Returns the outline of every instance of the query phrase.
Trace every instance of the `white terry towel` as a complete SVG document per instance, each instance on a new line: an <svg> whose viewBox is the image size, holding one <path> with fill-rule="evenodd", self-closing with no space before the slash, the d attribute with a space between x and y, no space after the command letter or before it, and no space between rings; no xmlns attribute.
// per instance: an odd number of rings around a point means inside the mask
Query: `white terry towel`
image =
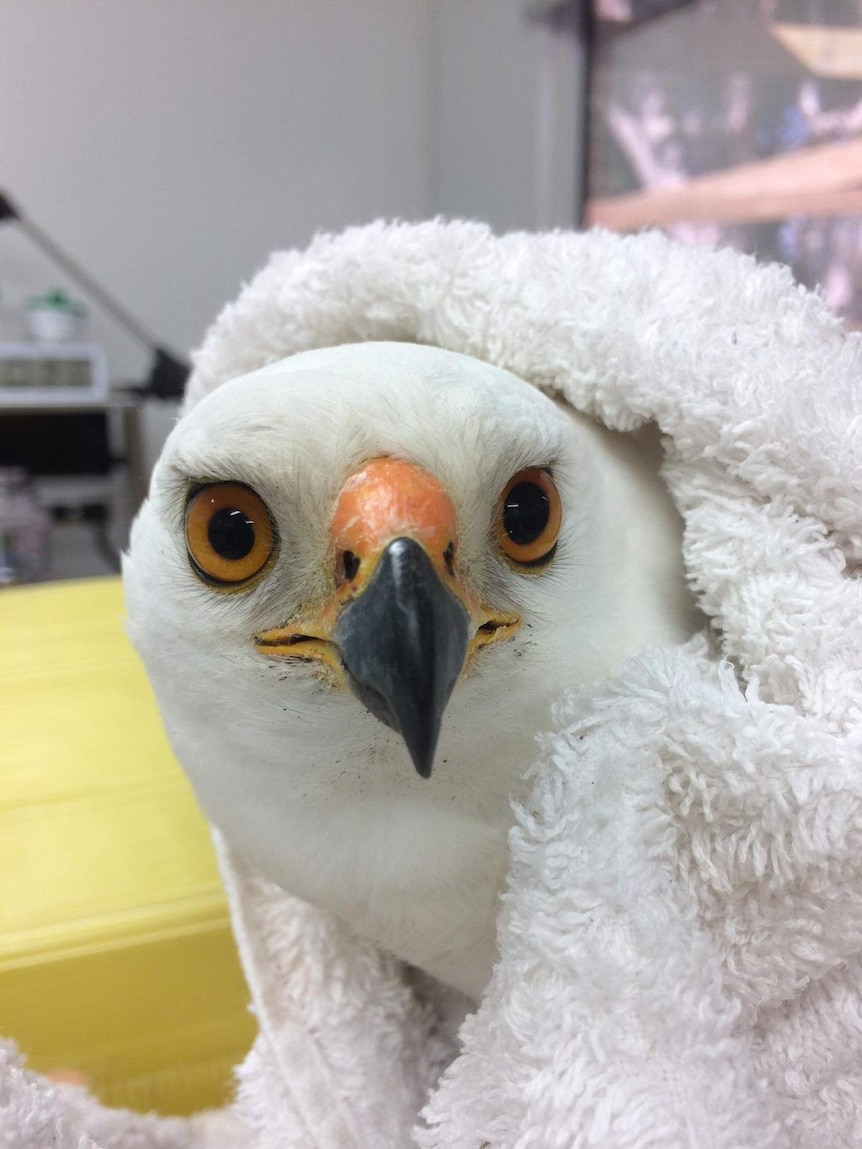
<svg viewBox="0 0 862 1149"><path fill-rule="evenodd" d="M652 650L631 661L615 681L562 697L532 766L535 788L512 833L509 883L499 917L500 960L483 1002L454 1039L445 1027L446 1003L324 913L298 903L254 875L217 839L236 932L262 1032L240 1075L239 1126L127 1119L8 1067L0 1080L0 1145L119 1149L230 1149L575 1149L838 1149L862 1144L862 382L862 338L846 334L818 297L795 286L788 272L732 253L681 247L654 233L625 239L602 233L494 236L481 224L434 223L371 226L316 240L306 252L279 253L217 320L198 354L185 408L226 380L304 349L365 340L419 341L490 360L621 431L655 420L664 436L664 477L685 520L684 554L693 588L715 632L677 649ZM79 1140L14 1139L32 1096L51 1110L43 1128L74 1129Z"/></svg>

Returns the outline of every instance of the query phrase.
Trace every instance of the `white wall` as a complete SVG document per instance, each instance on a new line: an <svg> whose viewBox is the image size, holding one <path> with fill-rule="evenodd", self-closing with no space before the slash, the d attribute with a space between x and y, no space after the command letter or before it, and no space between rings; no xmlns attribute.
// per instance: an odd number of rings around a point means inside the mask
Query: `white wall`
<svg viewBox="0 0 862 1149"><path fill-rule="evenodd" d="M561 41L525 17L526 0L0 0L0 186L166 343L182 354L196 346L209 322L273 249L305 244L315 232L384 216L418 218L437 213L485 219L499 230L571 224L575 217L574 135L578 120L571 58L560 62ZM9 224L0 230L0 337L15 332L25 298L63 280ZM115 380L141 378L147 361L115 326L94 310L91 334L106 345Z"/></svg>
<svg viewBox="0 0 862 1149"><path fill-rule="evenodd" d="M545 4L546 15L536 19L537 3L526 0L433 0L432 115L432 197L436 212L487 221L498 231L575 225L578 214L580 103L585 67L583 44L578 38L578 2L563 5L566 10L554 15L552 3Z"/></svg>
<svg viewBox="0 0 862 1149"><path fill-rule="evenodd" d="M535 31L524 18L525 0L433 0L435 40L433 69L434 113L432 134L435 208L446 215L485 220L501 230L534 225L536 208L536 73L539 47Z"/></svg>
<svg viewBox="0 0 862 1149"><path fill-rule="evenodd" d="M428 3L419 0L0 0L0 187L166 343L182 354L197 345L209 321L274 249L306 243L317 229L336 229L383 215L417 218L430 214ZM7 336L27 295L64 280L8 224L0 229L0 302ZM111 323L94 313L92 335L106 345L115 379L139 376L145 360Z"/></svg>

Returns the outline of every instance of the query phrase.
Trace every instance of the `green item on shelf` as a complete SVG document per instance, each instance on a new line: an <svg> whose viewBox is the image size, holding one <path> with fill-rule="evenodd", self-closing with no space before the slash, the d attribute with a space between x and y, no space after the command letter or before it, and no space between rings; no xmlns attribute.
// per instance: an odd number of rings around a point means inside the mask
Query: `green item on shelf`
<svg viewBox="0 0 862 1149"><path fill-rule="evenodd" d="M48 310L74 316L82 317L86 315L87 310L84 304L72 300L60 289L53 289L40 296L35 296L30 298L27 305L29 310Z"/></svg>

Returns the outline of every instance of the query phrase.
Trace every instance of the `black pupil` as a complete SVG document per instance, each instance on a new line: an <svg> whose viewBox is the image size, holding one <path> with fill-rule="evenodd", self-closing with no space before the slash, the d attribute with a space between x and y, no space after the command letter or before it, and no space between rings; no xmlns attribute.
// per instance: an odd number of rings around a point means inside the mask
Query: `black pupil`
<svg viewBox="0 0 862 1149"><path fill-rule="evenodd" d="M549 521L550 503L547 494L535 483L523 482L513 487L506 497L503 512L503 523L506 534L516 545L527 545L535 541L541 536Z"/></svg>
<svg viewBox="0 0 862 1149"><path fill-rule="evenodd" d="M221 508L214 513L209 521L207 534L209 542L216 554L225 559L234 561L243 559L251 552L255 541L254 524L243 511L233 508Z"/></svg>

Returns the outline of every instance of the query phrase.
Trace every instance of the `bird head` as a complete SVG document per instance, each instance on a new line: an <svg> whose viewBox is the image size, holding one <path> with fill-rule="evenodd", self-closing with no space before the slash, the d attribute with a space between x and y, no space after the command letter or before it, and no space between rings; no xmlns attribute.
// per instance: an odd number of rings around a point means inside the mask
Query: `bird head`
<svg viewBox="0 0 862 1149"><path fill-rule="evenodd" d="M534 739L562 688L596 680L618 661L618 641L630 612L618 589L632 569L598 452L599 429L504 370L455 353L413 345L373 343L303 353L218 387L181 419L167 441L133 531L125 566L130 632L147 666L172 743L210 817L252 845L279 810L424 791L422 799L484 806L505 803L533 756Z"/></svg>

